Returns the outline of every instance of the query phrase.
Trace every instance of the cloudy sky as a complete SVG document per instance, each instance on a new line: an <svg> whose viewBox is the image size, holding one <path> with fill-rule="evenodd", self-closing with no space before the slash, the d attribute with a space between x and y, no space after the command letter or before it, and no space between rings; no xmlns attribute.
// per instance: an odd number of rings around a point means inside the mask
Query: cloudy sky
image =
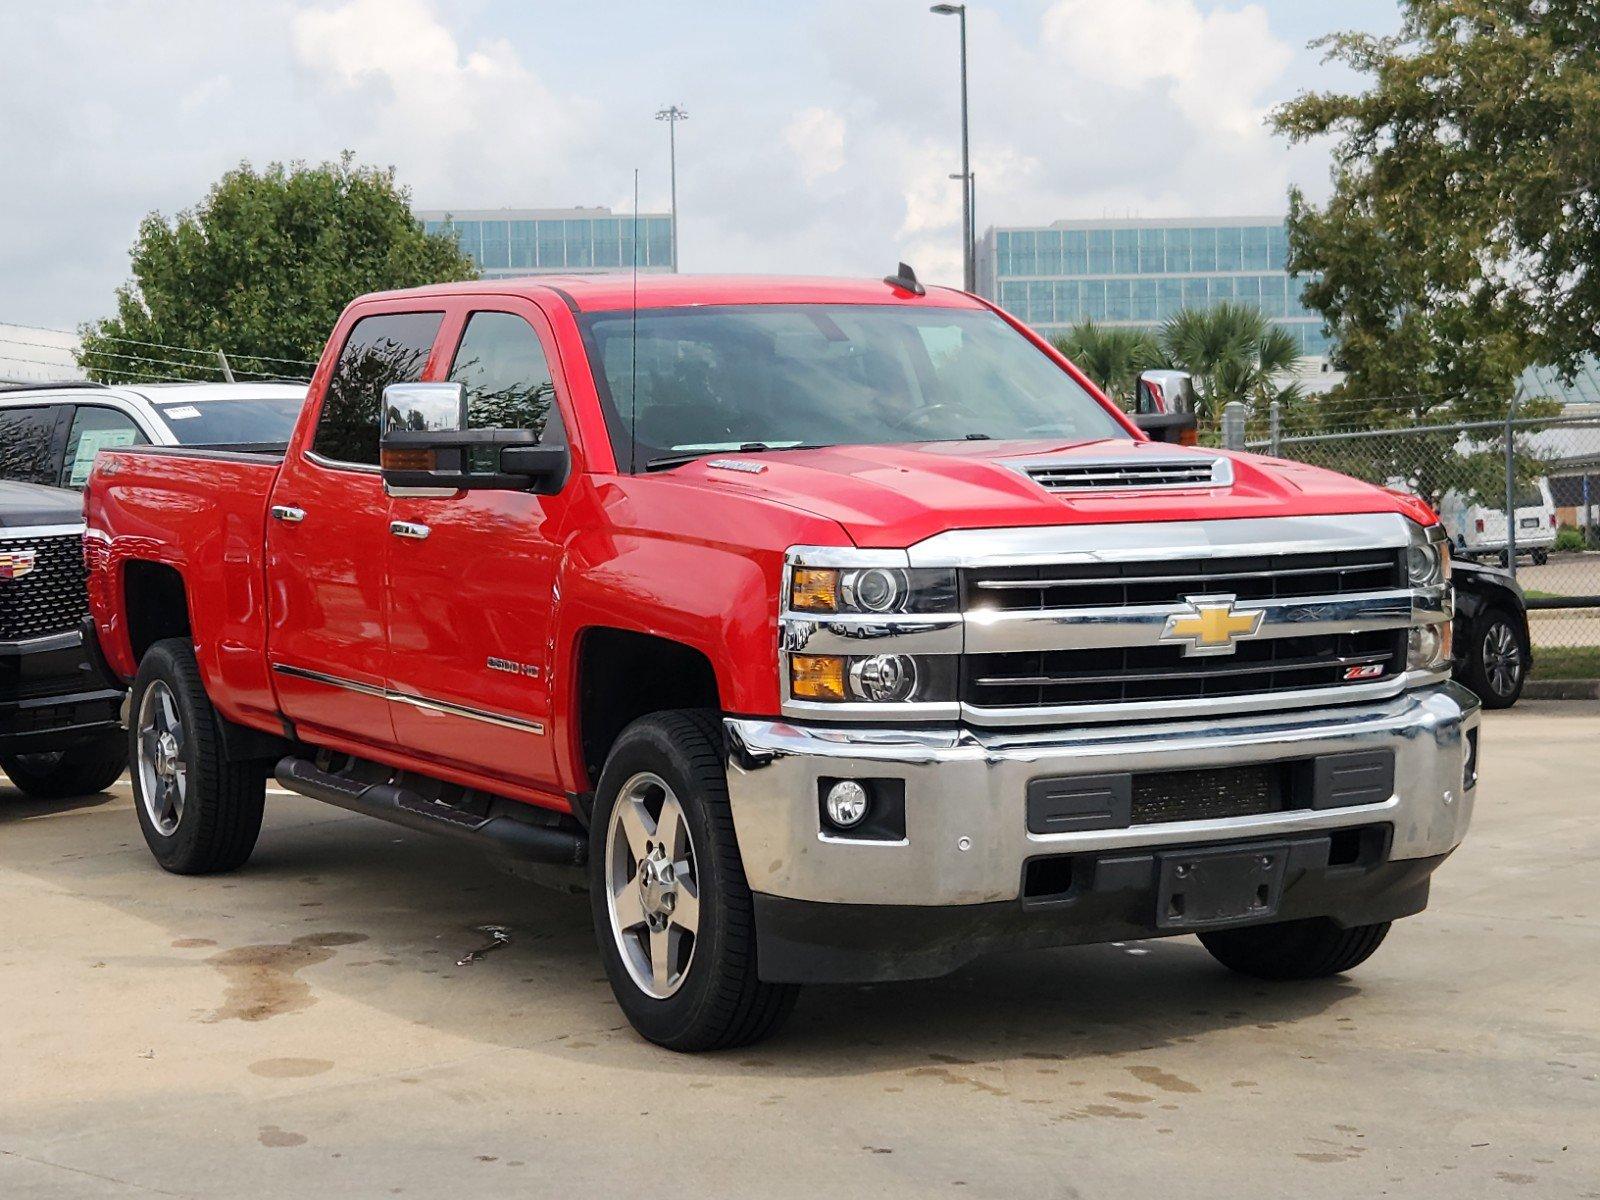
<svg viewBox="0 0 1600 1200"><path fill-rule="evenodd" d="M318 0L0 1L5 67L0 73L0 321L66 327L107 312L139 220L150 210L171 214L196 202L218 175L241 160L326 159L349 147L364 161L394 165L419 207L548 207L603 203L626 211L637 166L645 208L667 207L666 130L650 116L673 101L691 113L679 136L682 269L879 274L903 257L934 280L959 282L958 128L955 20L930 15L923 0ZM1325 192L1328 160L1322 147L1289 148L1262 127L1266 109L1306 88L1348 83L1305 44L1331 28L1393 29L1395 0L971 0L970 22L974 157L981 227L1077 217L1281 212L1289 183Z"/></svg>

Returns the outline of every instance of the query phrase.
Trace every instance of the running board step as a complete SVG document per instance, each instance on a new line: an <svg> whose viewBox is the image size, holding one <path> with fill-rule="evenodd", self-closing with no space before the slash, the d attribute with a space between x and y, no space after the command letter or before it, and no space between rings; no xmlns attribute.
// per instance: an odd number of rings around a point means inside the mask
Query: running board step
<svg viewBox="0 0 1600 1200"><path fill-rule="evenodd" d="M374 817L420 831L441 834L528 862L581 866L587 861L587 839L579 833L523 821L503 813L481 816L434 802L416 792L389 783L368 783L319 769L312 760L288 755L279 761L273 774L283 788L362 815Z"/></svg>

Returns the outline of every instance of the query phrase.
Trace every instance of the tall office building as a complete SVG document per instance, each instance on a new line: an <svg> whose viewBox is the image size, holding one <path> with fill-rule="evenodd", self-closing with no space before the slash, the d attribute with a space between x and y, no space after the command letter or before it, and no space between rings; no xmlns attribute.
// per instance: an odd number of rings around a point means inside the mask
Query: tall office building
<svg viewBox="0 0 1600 1200"><path fill-rule="evenodd" d="M634 263L634 217L630 214L614 214L607 207L558 209L413 210L427 232L452 232L486 278L555 273L580 274L628 272ZM673 221L669 214L641 213L638 218L640 272L660 273L676 271Z"/></svg>
<svg viewBox="0 0 1600 1200"><path fill-rule="evenodd" d="M1281 216L1059 221L1046 226L990 228L978 246L978 290L1047 336L1062 333L1086 318L1107 326L1154 329L1180 309L1204 307L1227 301L1257 306L1295 336L1305 357L1325 357L1329 350L1320 315L1304 307L1299 298L1305 282L1287 274L1287 229Z"/></svg>

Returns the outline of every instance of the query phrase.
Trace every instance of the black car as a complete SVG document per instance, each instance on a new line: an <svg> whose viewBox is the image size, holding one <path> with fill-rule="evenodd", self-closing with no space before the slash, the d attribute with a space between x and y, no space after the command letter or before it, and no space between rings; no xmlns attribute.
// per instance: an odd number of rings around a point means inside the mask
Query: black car
<svg viewBox="0 0 1600 1200"><path fill-rule="evenodd" d="M81 497L71 490L0 480L0 768L23 793L45 799L93 793L109 786L126 769L127 743L118 721L123 692L98 661L98 648L88 619Z"/></svg>
<svg viewBox="0 0 1600 1200"><path fill-rule="evenodd" d="M1479 696L1486 708L1504 708L1516 703L1533 662L1525 597L1521 588L1509 572L1493 567L1459 561L1451 564L1456 591L1456 614L1453 625L1455 678Z"/></svg>

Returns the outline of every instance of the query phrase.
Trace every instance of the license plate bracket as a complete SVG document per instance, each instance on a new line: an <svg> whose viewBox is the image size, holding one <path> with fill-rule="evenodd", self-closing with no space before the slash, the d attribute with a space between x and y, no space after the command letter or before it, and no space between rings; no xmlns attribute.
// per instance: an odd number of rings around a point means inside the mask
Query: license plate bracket
<svg viewBox="0 0 1600 1200"><path fill-rule="evenodd" d="M1289 849L1287 843L1275 842L1239 847L1170 852L1159 855L1159 883L1157 899L1156 926L1163 929L1209 928L1270 919L1278 912L1284 885Z"/></svg>

